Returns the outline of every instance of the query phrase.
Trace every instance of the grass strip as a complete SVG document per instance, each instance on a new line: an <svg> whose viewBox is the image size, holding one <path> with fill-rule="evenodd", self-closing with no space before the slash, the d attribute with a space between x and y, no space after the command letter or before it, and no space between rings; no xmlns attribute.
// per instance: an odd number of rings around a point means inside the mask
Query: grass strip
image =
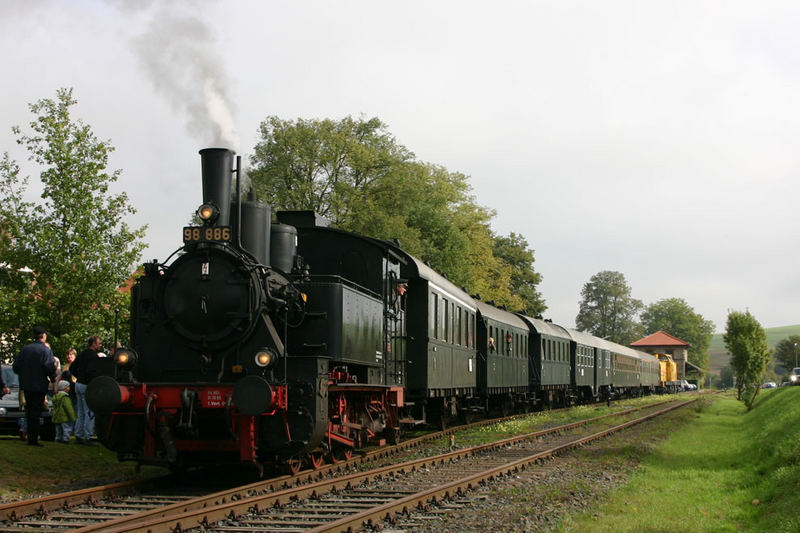
<svg viewBox="0 0 800 533"><path fill-rule="evenodd" d="M555 531L646 532L702 531L707 532L800 532L800 519L795 511L800 507L800 401L800 386L762 391L753 410L747 414L742 404L728 394L698 407L695 421L677 430L660 446L644 459L629 484L608 494L604 502L583 513L564 517L556 527Z"/></svg>

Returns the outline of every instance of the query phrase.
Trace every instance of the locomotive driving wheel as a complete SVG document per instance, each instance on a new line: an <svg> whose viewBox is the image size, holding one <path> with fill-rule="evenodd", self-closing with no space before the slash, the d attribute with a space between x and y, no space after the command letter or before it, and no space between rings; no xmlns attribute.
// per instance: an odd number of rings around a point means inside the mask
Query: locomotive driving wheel
<svg viewBox="0 0 800 533"><path fill-rule="evenodd" d="M353 450L350 446L335 446L334 447L330 455L331 461L334 464L346 461L352 458Z"/></svg>
<svg viewBox="0 0 800 533"><path fill-rule="evenodd" d="M294 475L298 474L302 470L303 461L298 457L291 457L286 460L285 466L289 474Z"/></svg>
<svg viewBox="0 0 800 533"><path fill-rule="evenodd" d="M313 469L319 469L324 465L325 461L325 454L321 451L314 451L309 454L309 461Z"/></svg>

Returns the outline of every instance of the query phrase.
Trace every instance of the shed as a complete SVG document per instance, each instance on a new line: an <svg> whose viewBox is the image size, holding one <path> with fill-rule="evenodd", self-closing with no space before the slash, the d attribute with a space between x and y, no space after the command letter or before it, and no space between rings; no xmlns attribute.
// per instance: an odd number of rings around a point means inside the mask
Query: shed
<svg viewBox="0 0 800 533"><path fill-rule="evenodd" d="M688 351L689 343L679 338L660 330L640 340L631 343L631 347L653 354L660 353L670 354L677 365L677 374L678 379L685 379L687 365L696 368L688 362Z"/></svg>

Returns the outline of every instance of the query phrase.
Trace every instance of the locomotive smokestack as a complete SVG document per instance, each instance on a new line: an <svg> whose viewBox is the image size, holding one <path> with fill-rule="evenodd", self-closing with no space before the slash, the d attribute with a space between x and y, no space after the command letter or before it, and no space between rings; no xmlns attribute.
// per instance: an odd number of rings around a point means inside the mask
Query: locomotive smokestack
<svg viewBox="0 0 800 533"><path fill-rule="evenodd" d="M199 151L201 157L203 192L203 203L213 203L219 211L219 215L214 224L218 226L230 226L231 189L233 160L234 152L223 148L207 148Z"/></svg>

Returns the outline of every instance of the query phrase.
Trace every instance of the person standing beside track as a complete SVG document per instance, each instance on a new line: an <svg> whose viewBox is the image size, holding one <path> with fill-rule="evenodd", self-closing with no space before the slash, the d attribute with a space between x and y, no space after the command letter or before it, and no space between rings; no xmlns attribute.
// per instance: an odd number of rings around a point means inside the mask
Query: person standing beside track
<svg viewBox="0 0 800 533"><path fill-rule="evenodd" d="M2 375L2 371L0 371L0 398L1 400L4 395L8 394L10 390L8 386L4 383Z"/></svg>
<svg viewBox="0 0 800 533"><path fill-rule="evenodd" d="M88 347L78 354L70 366L71 374L76 377L75 389L77 400L77 418L74 432L77 444L94 445L91 440L94 432L94 414L89 407L86 400L86 392L88 384L95 376L98 353L102 347L102 341L98 335L90 336L87 342Z"/></svg>
<svg viewBox="0 0 800 533"><path fill-rule="evenodd" d="M25 408L25 415L27 422L27 444L31 446L43 446L39 441L40 419L50 381L55 380L56 374L55 359L52 352L46 343L47 332L44 328L36 326L33 331L34 335L34 342L23 347L15 359L12 368L20 377L20 388L26 399Z"/></svg>

